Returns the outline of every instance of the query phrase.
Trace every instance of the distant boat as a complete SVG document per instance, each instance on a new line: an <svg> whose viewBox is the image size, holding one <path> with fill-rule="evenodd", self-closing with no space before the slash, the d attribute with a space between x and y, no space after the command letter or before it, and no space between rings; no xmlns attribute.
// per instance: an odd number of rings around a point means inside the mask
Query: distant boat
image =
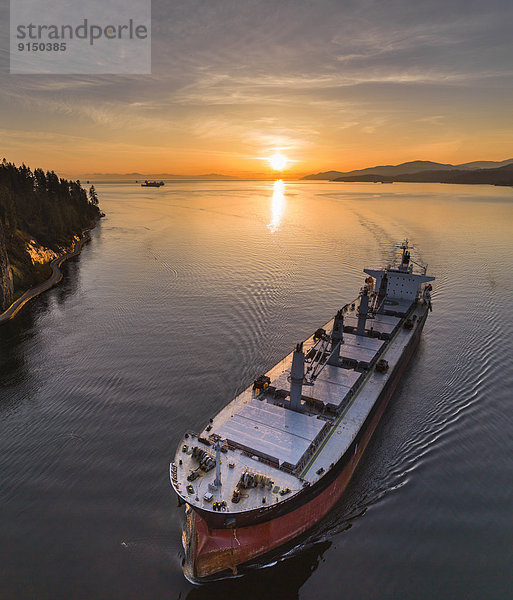
<svg viewBox="0 0 513 600"><path fill-rule="evenodd" d="M145 180L145 182L141 184L141 187L157 187L157 188L165 185L163 181L151 181Z"/></svg>

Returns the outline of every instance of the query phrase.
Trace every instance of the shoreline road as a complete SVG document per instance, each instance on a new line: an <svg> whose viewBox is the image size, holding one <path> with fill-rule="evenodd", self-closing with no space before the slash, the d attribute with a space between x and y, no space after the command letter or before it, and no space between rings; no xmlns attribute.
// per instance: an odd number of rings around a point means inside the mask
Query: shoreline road
<svg viewBox="0 0 513 600"><path fill-rule="evenodd" d="M67 253L54 259L50 264L52 270L52 274L47 280L28 290L19 298L10 305L4 312L0 314L0 325L15 317L25 304L35 297L51 288L60 282L63 276L60 270L61 265L67 260L81 253L83 245L91 239L89 231L96 227L96 223L94 226L84 230L79 240L75 241L72 249Z"/></svg>

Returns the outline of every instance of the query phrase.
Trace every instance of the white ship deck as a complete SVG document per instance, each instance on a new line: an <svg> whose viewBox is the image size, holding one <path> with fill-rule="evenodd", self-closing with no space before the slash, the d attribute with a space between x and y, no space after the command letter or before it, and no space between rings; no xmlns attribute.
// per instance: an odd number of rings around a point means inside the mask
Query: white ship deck
<svg viewBox="0 0 513 600"><path fill-rule="evenodd" d="M271 379L269 390L257 396L250 386L219 412L200 434L201 440L191 434L182 440L171 469L171 479L176 492L190 504L206 510L214 510L214 503L221 502L225 505L220 510L228 512L243 512L288 499L306 485L314 483L328 472L331 466L339 460L357 435L418 324L418 319L412 329L403 329L397 316L379 315L367 321L367 328L394 335L390 341L344 333L344 343L341 347L340 360L349 359L371 367L352 369L327 364L312 385L302 385L302 414L288 408L290 386L289 377L292 358L292 352L265 374ZM195 446L206 451L215 459L215 453L211 444L218 438L224 439L229 451L221 453L221 488L212 489L216 473L215 467L207 472L198 468L198 461L191 456L190 449ZM269 478L265 485L240 490L243 495L238 503L232 503L232 495L245 471ZM390 366L388 373L377 373L374 367L377 357L386 359ZM350 309L344 319L345 325L356 325L357 320ZM421 303L415 307L415 313L419 318L426 310L425 305ZM312 336L304 344L305 355L314 344ZM195 481L187 482L187 476L194 470L199 474ZM332 320L323 327L327 331L331 330ZM185 443L188 451L182 451Z"/></svg>
<svg viewBox="0 0 513 600"><path fill-rule="evenodd" d="M397 331L393 340L385 349L381 357L387 360L390 366L387 373L379 373L374 368L369 370L362 385L355 396L337 419L332 430L326 437L321 446L300 473L301 478L311 483L315 482L318 478L318 471L322 469L326 472L341 456L341 447L345 451L351 444L358 433L395 366L401 358L405 349L416 328L409 330L402 328ZM422 306L416 309L415 313L419 319L426 309Z"/></svg>
<svg viewBox="0 0 513 600"><path fill-rule="evenodd" d="M302 392L303 397L316 400L332 407L339 407L348 393L362 377L362 373L356 371L335 366L327 365L316 380L314 386L304 385ZM271 381L271 385L279 389L288 390L290 386L288 379L288 372L282 374L276 379Z"/></svg>
<svg viewBox="0 0 513 600"><path fill-rule="evenodd" d="M284 464L296 466L309 447L324 427L325 422L314 417L292 411L269 403L264 400L251 399L241 410L216 429L215 433L232 445L237 445L248 451L271 461L280 466Z"/></svg>

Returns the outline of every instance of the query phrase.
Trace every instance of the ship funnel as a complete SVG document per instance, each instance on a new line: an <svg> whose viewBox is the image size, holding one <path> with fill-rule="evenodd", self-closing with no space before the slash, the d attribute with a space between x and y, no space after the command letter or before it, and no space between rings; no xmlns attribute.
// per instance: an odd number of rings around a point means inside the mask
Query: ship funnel
<svg viewBox="0 0 513 600"><path fill-rule="evenodd" d="M305 358L303 350L303 342L297 344L296 348L293 353L293 357L292 362L290 378L290 408L298 412L301 412L301 398L304 375L304 368Z"/></svg>
<svg viewBox="0 0 513 600"><path fill-rule="evenodd" d="M363 336L365 332L365 325L367 317L368 311L368 307L369 299L367 287L364 287L360 300L360 304L358 312L358 316L357 335Z"/></svg>

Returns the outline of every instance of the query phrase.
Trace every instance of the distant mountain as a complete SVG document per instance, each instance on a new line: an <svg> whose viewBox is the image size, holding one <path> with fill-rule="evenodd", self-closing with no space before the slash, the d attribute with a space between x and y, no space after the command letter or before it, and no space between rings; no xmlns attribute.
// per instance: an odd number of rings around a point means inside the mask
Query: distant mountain
<svg viewBox="0 0 513 600"><path fill-rule="evenodd" d="M316 174L307 175L301 178L303 180L333 180L338 177L350 174L351 172L344 173L344 172L337 171L331 170L333 171L320 172Z"/></svg>
<svg viewBox="0 0 513 600"><path fill-rule="evenodd" d="M513 164L509 164L500 168L484 169L458 169L425 171L414 173L405 173L397 175L382 175L370 174L347 176L337 178L333 181L346 182L357 182L368 181L389 183L394 182L418 182L427 183L431 182L440 183L469 184L485 184L513 186Z"/></svg>
<svg viewBox="0 0 513 600"><path fill-rule="evenodd" d="M467 163L456 165L456 168L461 169L481 169L498 168L512 164L513 164L513 158L502 161L475 161Z"/></svg>
<svg viewBox="0 0 513 600"><path fill-rule="evenodd" d="M412 173L427 170L432 170L453 169L453 165L438 163L430 161L422 161L418 160L404 163L397 165L384 165L349 171L347 172L329 171L303 177L303 179L308 180L330 179L333 180L338 177L353 176L359 176L372 174L385 175L393 175L405 173Z"/></svg>
<svg viewBox="0 0 513 600"><path fill-rule="evenodd" d="M347 177L373 175L387 175L391 176L430 171L470 170L474 169L497 168L511 164L513 164L513 158L507 160L498 162L494 161L477 161L456 165L440 163L429 161L413 161L402 163L398 165L383 165L345 172L333 171L328 171L305 176L301 179L308 180L334 180L341 177Z"/></svg>
<svg viewBox="0 0 513 600"><path fill-rule="evenodd" d="M79 180L125 180L151 180L156 179L160 180L164 179L171 180L196 180L200 179L209 180L225 180L240 179L237 177L215 173L192 175L186 175L166 173L148 173L144 174L136 172L129 173L88 173L80 175Z"/></svg>

